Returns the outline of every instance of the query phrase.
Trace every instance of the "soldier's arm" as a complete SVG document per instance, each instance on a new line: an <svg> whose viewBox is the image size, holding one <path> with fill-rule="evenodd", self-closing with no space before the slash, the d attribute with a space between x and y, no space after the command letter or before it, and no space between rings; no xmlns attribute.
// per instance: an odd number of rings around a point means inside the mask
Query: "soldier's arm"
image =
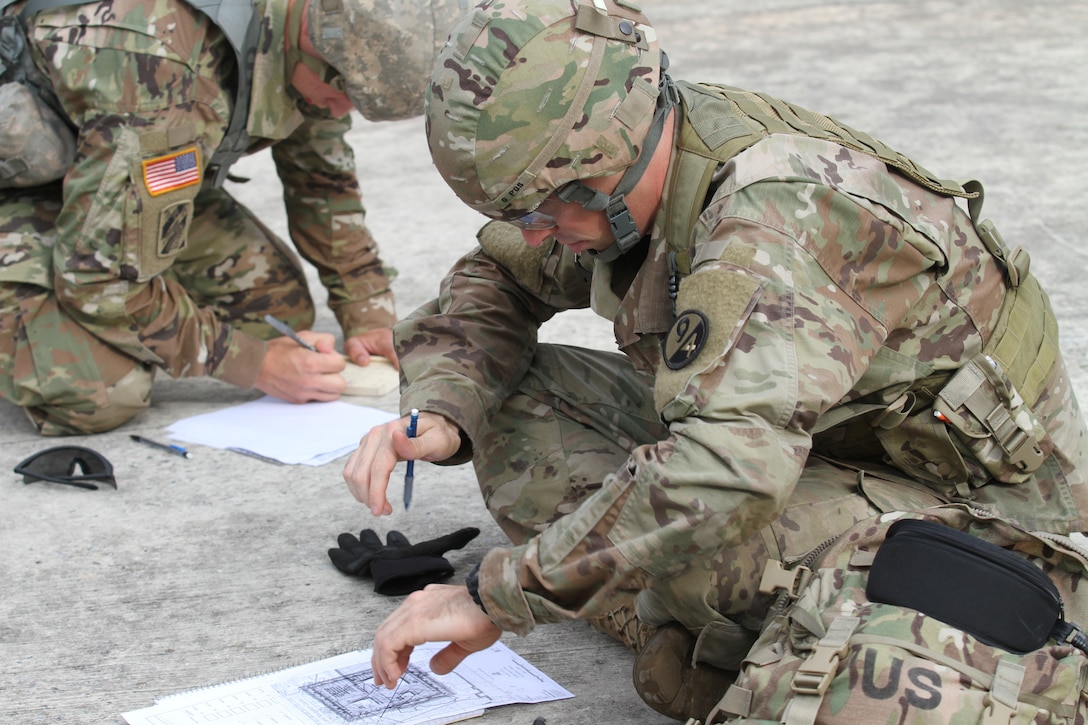
<svg viewBox="0 0 1088 725"><path fill-rule="evenodd" d="M390 328L396 319L393 294L380 257L378 246L368 230L352 150L344 137L351 124L350 115L340 119L308 118L290 137L272 146L272 155L283 186L290 235L301 254L317 268L322 283L329 292L329 305L337 317L346 338L379 328Z"/></svg>
<svg viewBox="0 0 1088 725"><path fill-rule="evenodd" d="M526 372L536 350L538 328L560 310L588 307L589 284L579 276L572 255L559 244L547 244L535 249L526 245L519 232L508 224L490 223L479 234L481 247L459 260L441 284L439 297L395 326L399 357L408 386L402 390L401 408L438 413L453 422L463 432L464 446L448 463L462 463L471 456L471 446Z"/></svg>

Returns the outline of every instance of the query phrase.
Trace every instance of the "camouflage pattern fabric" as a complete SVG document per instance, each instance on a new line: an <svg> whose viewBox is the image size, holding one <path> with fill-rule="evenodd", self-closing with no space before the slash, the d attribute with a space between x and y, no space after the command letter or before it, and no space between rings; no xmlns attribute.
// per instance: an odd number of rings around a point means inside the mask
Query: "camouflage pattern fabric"
<svg viewBox="0 0 1088 725"><path fill-rule="evenodd" d="M233 54L221 33L200 13L175 0L110 0L41 12L28 24L32 51L64 109L79 129L76 158L63 183L0 195L0 300L5 312L21 307L16 300L36 295L54 300L94 352L82 360L101 360L105 368L69 367L58 352L45 379L15 381L14 338L0 342L0 378L11 401L41 410L90 406L83 394L89 387L109 387L135 367L163 369L176 376L212 376L240 386L253 385L272 330L251 321L275 311L298 323L313 319L312 301L292 253L225 192L201 193L204 167L225 132L232 107ZM247 128L256 151L270 146L284 188L290 235L298 251L316 266L346 337L393 323L394 302L374 242L366 228L352 150L344 137L351 119L334 119L288 94L283 50L286 4L259 0L256 11L263 19ZM61 418L48 426L34 413L44 433L102 430L123 422L124 416L104 416L101 424L80 424ZM49 328L26 334L52 350L65 347ZM52 391L27 396L10 390L24 386ZM5 329L14 331L33 321L5 319ZM18 375L40 375L23 366Z"/></svg>
<svg viewBox="0 0 1088 725"><path fill-rule="evenodd" d="M53 235L40 235L36 230L53 228L60 206L57 195L40 188L5 194L0 229L5 265L0 273L0 359L10 366L10 373L0 378L0 396L24 408L44 435L58 435L106 431L118 426L146 407L154 371L161 368L174 377L190 375L188 358L182 354L171 359L142 358L141 349L108 345L59 305L49 274L55 244ZM164 324L153 317L145 318L141 334L152 343L180 329L183 340L191 334L191 325L214 323L223 334L243 334L259 342L277 335L262 318L268 312L302 330L311 327L315 309L297 258L274 234L225 191L211 190L196 195L188 245L155 280L168 298L179 298L177 312ZM229 337L219 337L205 353L212 364L229 353ZM189 318L185 313L191 305L200 314ZM259 368L259 356L246 362Z"/></svg>
<svg viewBox="0 0 1088 725"><path fill-rule="evenodd" d="M1010 549L1047 572L1066 605L1064 620L1083 624L1088 613L1082 584L1088 567L1084 552L1066 538L1034 535L976 508L952 506L873 517L846 531L838 540L789 569L803 581L794 598L781 593L775 616L747 657L740 675L713 713L701 715L705 723L897 723L902 725L941 722L1063 723L1084 721L1088 711L1082 692L1088 673L1088 657L1070 645L1051 640L1035 651L1015 655L913 609L869 601L866 591L870 564L892 522L905 517L934 521ZM980 616L1000 603L976 601Z"/></svg>
<svg viewBox="0 0 1088 725"><path fill-rule="evenodd" d="M969 218L951 199L920 187L869 155L803 136L769 135L725 165L690 240L691 274L681 280L675 310L668 294L667 240L662 237L674 200L666 200L647 242L611 263L593 265L592 281L582 279L572 253L556 243L529 250L510 227L495 222L481 233L481 248L461 260L443 283L438 299L394 328L405 377L401 406L440 413L456 423L471 443L451 463L472 455L490 508L517 545L488 552L479 571L479 593L491 617L503 630L526 633L539 623L602 615L615 598L703 572L703 582L683 584L691 592L735 590L685 613L672 605L676 596L645 597L644 613L666 613L693 629L730 619L741 624L755 596L741 571L761 566L743 559L775 539L764 534L775 521L780 531L845 527L886 502L962 500L957 488L924 481L908 470L893 470L887 486L859 487L867 473L838 463L838 474L811 459L816 425L843 404L863 398L890 405L913 382L959 367L976 355L993 331L1004 294L1004 274L981 244ZM1065 532L1084 529L1088 519L1084 469L1088 453L1084 422L1058 365L1035 409L1049 435L1047 464L1015 487L994 482L971 488L966 495L1033 529ZM552 364L535 339L538 326L561 310L590 306L614 321L616 341L633 368L622 377L608 372L593 404L607 428L570 413L567 393L593 364ZM795 501L813 503L807 476L857 496L854 505L830 503L834 514L790 508ZM553 416L597 428L570 439L576 465L557 468L554 446L575 424L548 423ZM694 346L674 345L680 321L701 318L706 322ZM546 399L524 394L542 367L552 379ZM640 440L629 431L645 430L654 410L668 432ZM645 387L636 408L620 393L639 384ZM672 368L663 363L662 347L672 355ZM879 455L862 466L877 469ZM600 451L601 466L587 462Z"/></svg>
<svg viewBox="0 0 1088 725"><path fill-rule="evenodd" d="M345 82L345 92L365 118L372 121L398 120L418 115L422 110L424 89L437 53L447 38L450 27L468 10L468 0L341 0L337 2L312 2L307 7L310 38L321 57L337 70Z"/></svg>
<svg viewBox="0 0 1088 725"><path fill-rule="evenodd" d="M609 4L614 16L606 24L620 30L606 41L601 27L578 35L572 31L578 21L566 3L528 1L519 3L480 3L475 12L464 17L450 34L460 41L447 45L438 56L435 76L425 98L429 118L434 119L428 128L428 141L435 164L465 204L493 218L503 218L505 212L516 216L539 205L551 192L571 181L614 173L634 163L652 120L658 89L660 58L655 32L643 14L628 3ZM469 94L444 92L456 83L474 91ZM499 79L491 79L495 67L504 69ZM521 59L519 63L506 63L515 54Z"/></svg>
<svg viewBox="0 0 1088 725"><path fill-rule="evenodd" d="M578 510L609 475L626 466L633 450L669 438L669 432L656 413L649 387L624 355L542 343L516 391L492 419L487 433L477 445L473 462L487 508L513 543L524 544L564 517ZM660 580L647 578L638 588L625 591L615 602L638 592L637 609L641 621L655 626L676 620L701 634L696 658L726 669L736 669L758 632L772 599L757 593L765 561L807 551L821 541L878 512L857 490L857 472L810 458L792 496L777 518L756 535L728 549L691 560L683 574ZM604 602L612 592L598 594Z"/></svg>
<svg viewBox="0 0 1088 725"><path fill-rule="evenodd" d="M75 153L75 138L70 128L44 101L26 85L16 82L0 84L0 107L6 111L0 130L0 188L36 186L61 179L71 164Z"/></svg>

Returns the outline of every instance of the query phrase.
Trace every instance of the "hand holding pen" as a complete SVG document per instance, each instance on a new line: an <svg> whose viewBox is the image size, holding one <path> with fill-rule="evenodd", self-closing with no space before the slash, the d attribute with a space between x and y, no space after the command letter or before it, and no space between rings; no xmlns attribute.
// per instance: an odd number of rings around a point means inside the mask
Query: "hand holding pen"
<svg viewBox="0 0 1088 725"><path fill-rule="evenodd" d="M443 415L416 410L415 436L410 438L406 426L406 418L402 417L371 429L362 438L357 449L351 455L345 465L343 475L350 491L356 500L368 506L373 516L392 515L393 507L387 495L389 489L397 480L395 474L401 462L408 462L408 474L414 481L414 460L437 462L445 461L458 452L464 443L459 427ZM412 425L410 413L407 419L407 426Z"/></svg>
<svg viewBox="0 0 1088 725"><path fill-rule="evenodd" d="M269 340L254 387L263 392L290 403L303 403L313 401L330 401L338 399L343 393L347 384L342 374L345 364L343 357L335 351L335 338L332 334L309 332L306 339L271 315L265 317L270 327L284 333L284 337L276 337Z"/></svg>
<svg viewBox="0 0 1088 725"><path fill-rule="evenodd" d="M266 314L264 318L267 323L280 333L290 338L303 347L313 352L318 352L318 348L304 340L289 326L270 314Z"/></svg>

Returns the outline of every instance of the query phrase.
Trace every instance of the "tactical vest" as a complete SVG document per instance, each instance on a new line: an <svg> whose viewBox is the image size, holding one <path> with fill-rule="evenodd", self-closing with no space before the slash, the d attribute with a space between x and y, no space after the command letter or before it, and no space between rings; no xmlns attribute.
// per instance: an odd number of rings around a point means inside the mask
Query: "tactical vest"
<svg viewBox="0 0 1088 725"><path fill-rule="evenodd" d="M689 240L710 193L713 176L721 165L770 134L800 135L825 140L873 156L925 188L942 195L967 199L971 219L982 242L1004 270L1007 290L997 326L980 354L956 371L918 381L891 405L855 403L835 407L819 420L815 434L860 418L873 427L885 452L899 468L936 484L954 485L959 495L968 496L970 485L982 485L986 475L1011 484L1028 480L1044 461L1041 445L1048 434L1031 411L1058 359L1057 324L1047 297L1029 271L1029 256L1020 247L1010 253L991 221L979 221L984 189L977 180L962 184L943 180L880 141L828 117L763 94L722 86L677 82L684 110L669 190L670 212L664 227L669 246L670 288L674 295L681 277L690 273ZM965 471L961 460L954 475L916 467L916 461L899 458L902 440L918 434L905 423L912 411L935 415L957 431L958 445L949 440L945 453L949 459L959 459L965 447L985 468L983 476Z"/></svg>
<svg viewBox="0 0 1088 725"><path fill-rule="evenodd" d="M246 130L254 61L256 57L260 20L251 0L184 0L190 7L203 13L224 34L235 54L236 72L234 107L226 133L210 160L205 171L205 182L217 188L222 184L231 165L244 155L250 144L250 138ZM18 15L7 17L0 31L0 63L3 67L0 83L18 82L34 89L47 106L63 118L64 114L47 84L37 71L26 47L25 21L40 11L69 5L84 4L87 0L29 0ZM0 0L1 13L18 0Z"/></svg>

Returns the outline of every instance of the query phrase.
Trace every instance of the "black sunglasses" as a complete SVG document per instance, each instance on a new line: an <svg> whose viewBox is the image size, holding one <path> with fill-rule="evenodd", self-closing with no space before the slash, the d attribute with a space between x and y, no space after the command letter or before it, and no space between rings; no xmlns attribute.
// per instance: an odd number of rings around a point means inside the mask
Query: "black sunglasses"
<svg viewBox="0 0 1088 725"><path fill-rule="evenodd" d="M14 472L23 476L23 481L27 484L39 481L46 481L79 487L90 490L98 490L98 483L108 484L117 488L111 463L98 452L88 448L77 446L58 446L41 451L25 459L15 467Z"/></svg>

